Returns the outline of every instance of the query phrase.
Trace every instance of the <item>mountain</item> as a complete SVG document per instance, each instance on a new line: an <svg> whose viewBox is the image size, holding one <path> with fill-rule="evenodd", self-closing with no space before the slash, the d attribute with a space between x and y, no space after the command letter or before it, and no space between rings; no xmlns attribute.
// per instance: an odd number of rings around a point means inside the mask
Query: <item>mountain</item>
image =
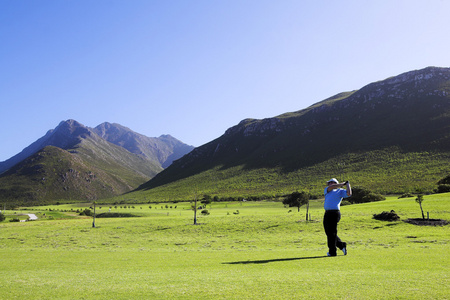
<svg viewBox="0 0 450 300"><path fill-rule="evenodd" d="M122 194L131 190L154 176L163 169L163 164L170 164L173 156L178 157L190 151L194 147L186 145L172 137L166 136L159 138L148 138L120 125L105 123L93 129L85 126L74 120L68 120L62 122L55 128L26 148L20 153L1 164L0 185L0 199L4 199L10 202L42 203L58 199L83 199L92 200ZM121 134L114 134L117 130Z"/></svg>
<svg viewBox="0 0 450 300"><path fill-rule="evenodd" d="M335 177L344 172L368 186L380 192L401 192L409 189L430 187L432 181L449 172L450 152L450 68L430 67L409 72L369 84L358 90L339 94L324 100L305 109L261 120L247 119L228 129L222 136L194 150L138 188L137 192L156 196L175 188L181 192L170 196L173 200L187 192L188 187L194 185L199 189L215 195L236 195L236 191L244 196L292 192L298 189L310 189L314 186L322 186L327 177ZM434 168L429 172L419 172L413 168L430 168Z"/></svg>
<svg viewBox="0 0 450 300"><path fill-rule="evenodd" d="M61 122L55 129L50 130L42 137L27 147L19 153L4 162L0 162L0 174L32 155L46 146L51 145L64 149L72 147L79 142L79 138L84 138L92 133L86 127L73 120L69 120L65 122Z"/></svg>
<svg viewBox="0 0 450 300"><path fill-rule="evenodd" d="M163 135L158 138L147 137L141 134L135 132L126 127L117 124L113 124L105 122L105 123L99 125L92 130L107 141L124 148L131 152L142 156L153 161L156 161L164 168L168 167L174 160L178 159L193 150L194 147L183 143L169 135Z"/></svg>
<svg viewBox="0 0 450 300"><path fill-rule="evenodd" d="M81 156L54 146L47 146L5 172L0 178L1 185L0 192L0 197L11 203L26 205L32 205L50 203L54 200L64 199L69 200L93 200L125 193L149 177L140 172L125 168L118 164L112 166L106 159L102 163L109 166L106 170L99 164L92 164ZM79 147L77 151L85 151ZM141 158L140 162L145 163Z"/></svg>

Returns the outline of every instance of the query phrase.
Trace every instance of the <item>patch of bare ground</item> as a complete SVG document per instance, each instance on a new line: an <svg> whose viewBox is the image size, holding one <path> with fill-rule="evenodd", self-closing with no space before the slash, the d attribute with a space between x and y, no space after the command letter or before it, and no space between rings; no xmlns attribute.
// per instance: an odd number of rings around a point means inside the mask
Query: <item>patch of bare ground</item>
<svg viewBox="0 0 450 300"><path fill-rule="evenodd" d="M448 224L449 222L445 220L439 219L430 219L414 218L410 218L404 221L410 224L422 226L444 226Z"/></svg>

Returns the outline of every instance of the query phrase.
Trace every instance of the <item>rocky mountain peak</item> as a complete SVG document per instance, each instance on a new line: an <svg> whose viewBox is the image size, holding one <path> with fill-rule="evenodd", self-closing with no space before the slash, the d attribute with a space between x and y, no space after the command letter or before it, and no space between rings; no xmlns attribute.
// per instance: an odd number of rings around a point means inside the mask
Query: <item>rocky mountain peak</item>
<svg viewBox="0 0 450 300"><path fill-rule="evenodd" d="M164 167L170 165L172 161L181 157L192 150L193 148L168 135L162 136L159 138L150 138L135 132L130 129L119 124L105 122L94 128L88 127L72 119L68 119L59 123L57 127L48 131L45 135L30 145L21 152L4 162L0 162L0 173L4 172L16 164L37 152L47 146L53 146L67 150L77 147L83 141L89 140L98 144L108 142L119 146L152 162Z"/></svg>
<svg viewBox="0 0 450 300"><path fill-rule="evenodd" d="M114 123L105 122L95 127L94 130L100 137L107 139L115 139L119 138L125 134L132 132L134 132L132 130L126 127L116 123Z"/></svg>
<svg viewBox="0 0 450 300"><path fill-rule="evenodd" d="M63 149L67 149L77 144L81 139L92 138L97 139L96 133L93 133L91 129L78 122L74 120L68 119L70 120L63 121L52 131L50 136L47 142L49 146L50 145L58 147Z"/></svg>
<svg viewBox="0 0 450 300"><path fill-rule="evenodd" d="M80 134L84 133L87 134L91 133L91 130L87 127L80 123L74 120L70 119L69 120L63 121L54 129L54 132L58 132L72 135L77 133Z"/></svg>
<svg viewBox="0 0 450 300"><path fill-rule="evenodd" d="M445 68L429 67L424 69L411 71L370 84L360 89L354 97L358 99L363 98L366 102L376 97L399 98L407 98L411 95L441 96L445 96L449 95L450 90L443 89L443 82L450 80L450 68Z"/></svg>

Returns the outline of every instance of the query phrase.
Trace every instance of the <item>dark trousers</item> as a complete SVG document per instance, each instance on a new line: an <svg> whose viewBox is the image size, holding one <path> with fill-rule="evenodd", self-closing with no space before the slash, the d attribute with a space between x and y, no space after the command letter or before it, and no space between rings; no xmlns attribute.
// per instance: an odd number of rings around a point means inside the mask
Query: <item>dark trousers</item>
<svg viewBox="0 0 450 300"><path fill-rule="evenodd" d="M329 210L325 212L323 221L323 225L327 236L327 243L329 250L330 256L336 256L336 247L342 250L347 244L341 241L337 234L337 225L341 218L341 214L339 210Z"/></svg>

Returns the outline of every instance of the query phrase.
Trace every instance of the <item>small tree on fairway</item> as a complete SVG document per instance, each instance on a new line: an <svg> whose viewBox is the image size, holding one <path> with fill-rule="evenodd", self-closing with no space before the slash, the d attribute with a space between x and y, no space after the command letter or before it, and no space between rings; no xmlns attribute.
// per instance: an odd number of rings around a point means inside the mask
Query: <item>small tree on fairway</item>
<svg viewBox="0 0 450 300"><path fill-rule="evenodd" d="M299 212L301 206L308 203L309 201L309 194L303 191L301 192L294 192L286 197L283 201L283 204L288 205L290 206L288 207L297 207Z"/></svg>
<svg viewBox="0 0 450 300"><path fill-rule="evenodd" d="M197 198L197 192L195 192L194 205L193 204L192 208L194 211L194 225L197 225L197 208L198 210L197 203L198 199Z"/></svg>
<svg viewBox="0 0 450 300"><path fill-rule="evenodd" d="M96 212L96 202L94 201L93 205L94 203L94 209L93 220L92 227L95 228L95 224Z"/></svg>
<svg viewBox="0 0 450 300"><path fill-rule="evenodd" d="M419 203L422 215L422 218L425 219L424 214L422 207L422 203L424 199L423 200L423 195L421 194L419 194L415 200L418 204Z"/></svg>

